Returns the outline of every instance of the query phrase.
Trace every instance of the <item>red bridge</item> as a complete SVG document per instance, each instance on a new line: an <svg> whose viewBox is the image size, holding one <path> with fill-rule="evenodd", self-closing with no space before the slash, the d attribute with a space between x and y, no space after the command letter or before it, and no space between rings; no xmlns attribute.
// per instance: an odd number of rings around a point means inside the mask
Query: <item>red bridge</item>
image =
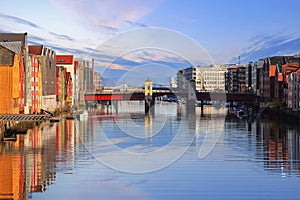
<svg viewBox="0 0 300 200"><path fill-rule="evenodd" d="M196 94L197 100L202 100L206 101L215 100L230 102L234 102L253 103L257 102L257 96L253 94L248 94L226 93L204 92L198 92L194 94ZM84 99L86 101L113 101L134 100L144 100L145 96L143 92L121 93L123 92L112 92L110 93L103 93L89 94L85 94ZM152 97L154 98L159 97L165 96L170 97L178 97L185 98L187 97L187 93L178 92L164 91L153 91Z"/></svg>

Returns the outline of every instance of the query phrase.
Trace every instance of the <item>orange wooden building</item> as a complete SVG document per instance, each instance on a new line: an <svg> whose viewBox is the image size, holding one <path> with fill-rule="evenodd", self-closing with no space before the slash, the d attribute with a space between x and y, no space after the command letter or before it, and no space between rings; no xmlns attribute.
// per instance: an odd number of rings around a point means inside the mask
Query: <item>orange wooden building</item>
<svg viewBox="0 0 300 200"><path fill-rule="evenodd" d="M0 46L0 84L3 89L0 93L0 114L19 114L20 98L20 75L19 58L18 54L1 45Z"/></svg>

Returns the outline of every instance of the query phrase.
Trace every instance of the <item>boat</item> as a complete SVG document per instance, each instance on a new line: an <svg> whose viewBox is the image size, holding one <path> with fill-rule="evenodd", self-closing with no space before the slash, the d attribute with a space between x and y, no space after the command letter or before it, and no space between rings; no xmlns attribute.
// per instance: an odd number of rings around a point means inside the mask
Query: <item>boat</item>
<svg viewBox="0 0 300 200"><path fill-rule="evenodd" d="M247 117L248 116L246 112L242 109L237 109L236 112L236 116L239 118Z"/></svg>
<svg viewBox="0 0 300 200"><path fill-rule="evenodd" d="M79 115L79 120L87 120L88 118L88 112L89 111L85 110L81 113L79 113L79 114L78 117Z"/></svg>

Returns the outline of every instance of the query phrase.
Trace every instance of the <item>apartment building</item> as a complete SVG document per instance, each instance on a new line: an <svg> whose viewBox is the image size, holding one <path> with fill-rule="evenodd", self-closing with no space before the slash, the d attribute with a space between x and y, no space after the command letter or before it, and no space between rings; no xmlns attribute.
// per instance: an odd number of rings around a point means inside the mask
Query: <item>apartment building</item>
<svg viewBox="0 0 300 200"><path fill-rule="evenodd" d="M227 65L211 65L209 66L197 66L179 70L177 74L177 86L179 90L184 90L187 88L187 84L191 81L193 81L194 85L196 91L203 92L224 92L225 90L225 80L224 73L225 73L227 69Z"/></svg>

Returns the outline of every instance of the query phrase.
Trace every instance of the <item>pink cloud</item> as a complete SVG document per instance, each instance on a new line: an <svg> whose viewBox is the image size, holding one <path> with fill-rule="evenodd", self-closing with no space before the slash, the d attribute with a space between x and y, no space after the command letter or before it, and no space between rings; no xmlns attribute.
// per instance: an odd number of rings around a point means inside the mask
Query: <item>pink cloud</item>
<svg viewBox="0 0 300 200"><path fill-rule="evenodd" d="M86 25L90 28L95 29L103 28L109 31L117 31L121 26L126 25L128 21L136 21L150 13L155 7L155 6L159 4L160 0L148 1L131 0L127 1L113 0L86 0L82 1L64 0L51 0L57 7L65 10L80 23Z"/></svg>

